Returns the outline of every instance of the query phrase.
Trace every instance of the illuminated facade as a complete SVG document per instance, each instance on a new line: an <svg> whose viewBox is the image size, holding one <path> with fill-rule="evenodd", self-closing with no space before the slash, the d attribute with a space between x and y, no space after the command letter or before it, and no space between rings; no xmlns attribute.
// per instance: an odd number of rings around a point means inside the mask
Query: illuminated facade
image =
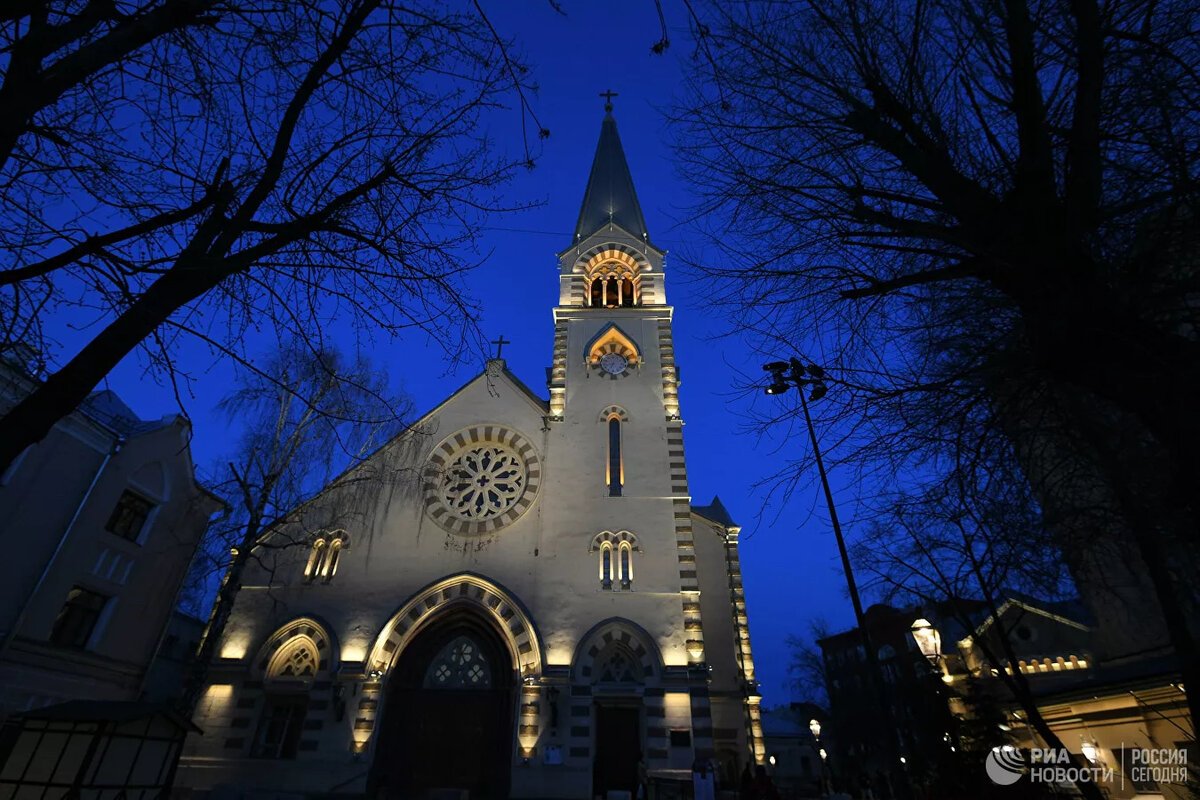
<svg viewBox="0 0 1200 800"><path fill-rule="evenodd" d="M264 569L246 580L195 721L206 733L190 743L177 782L203 792L224 786L294 793L412 794L439 788L467 789L471 796L585 797L634 788L639 752L651 774L686 775L697 756L714 758L732 782L748 759L763 759L759 707L738 555L738 528L720 502L694 507L689 491L662 251L651 242L611 114L606 114L572 244L559 255L560 300L553 310L553 352L545 400L517 380L500 358L378 453L366 465L389 478L342 482L311 504L326 521L307 535L310 547L263 551Z"/></svg>

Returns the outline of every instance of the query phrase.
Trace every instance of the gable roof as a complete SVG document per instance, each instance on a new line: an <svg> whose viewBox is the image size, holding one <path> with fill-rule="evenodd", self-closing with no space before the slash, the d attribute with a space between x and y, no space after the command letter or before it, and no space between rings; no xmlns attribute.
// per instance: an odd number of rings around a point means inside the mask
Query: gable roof
<svg viewBox="0 0 1200 800"><path fill-rule="evenodd" d="M640 240L649 242L648 232L612 112L608 110L602 122L601 131L575 231L574 242L579 242L608 225L616 225Z"/></svg>
<svg viewBox="0 0 1200 800"><path fill-rule="evenodd" d="M108 428L125 436L131 436L165 427L173 423L174 417L169 415L157 420L143 420L112 390L105 389L92 392L79 406L79 411Z"/></svg>
<svg viewBox="0 0 1200 800"><path fill-rule="evenodd" d="M484 370L473 376L440 402L405 426L398 432L357 462L347 466L310 497L280 515L259 538L260 542L268 539L287 523L293 514L315 502L346 476L359 469L404 437L411 436L423 424L481 380L487 380L494 375L504 376L525 400L532 404L541 416L549 413L549 402L540 397L512 372L507 367L503 359L489 359ZM493 371L492 364L498 365L498 370Z"/></svg>

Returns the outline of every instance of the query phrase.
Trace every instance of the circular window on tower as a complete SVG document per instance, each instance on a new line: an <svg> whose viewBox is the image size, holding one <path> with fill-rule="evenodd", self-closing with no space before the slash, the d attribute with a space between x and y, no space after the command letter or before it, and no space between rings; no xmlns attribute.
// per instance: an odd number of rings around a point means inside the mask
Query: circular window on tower
<svg viewBox="0 0 1200 800"><path fill-rule="evenodd" d="M427 511L435 522L452 533L463 535L479 535L498 530L519 518L534 501L540 481L540 463L532 445L518 433L496 425L479 425L457 432L434 448L424 474L424 492Z"/></svg>

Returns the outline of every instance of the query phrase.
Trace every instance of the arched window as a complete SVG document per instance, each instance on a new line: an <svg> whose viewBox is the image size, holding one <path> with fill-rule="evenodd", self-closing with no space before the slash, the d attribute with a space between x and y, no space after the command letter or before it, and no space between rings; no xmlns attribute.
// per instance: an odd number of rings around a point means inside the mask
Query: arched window
<svg viewBox="0 0 1200 800"><path fill-rule="evenodd" d="M309 556L304 569L304 577L307 582L320 578L323 582L328 583L336 573L341 553L349 544L349 539L345 531L340 530L333 532L322 531L316 535L311 546Z"/></svg>
<svg viewBox="0 0 1200 800"><path fill-rule="evenodd" d="M270 673L270 678L310 679L316 674L319 663L315 645L305 637L298 637L292 642L285 646L273 661Z"/></svg>
<svg viewBox="0 0 1200 800"><path fill-rule="evenodd" d="M590 305L593 307L603 307L603 279L598 277L591 281L590 294Z"/></svg>
<svg viewBox="0 0 1200 800"><path fill-rule="evenodd" d="M625 307L633 307L636 303L635 291L633 282L631 278L627 276L622 280L621 287L621 305Z"/></svg>
<svg viewBox="0 0 1200 800"><path fill-rule="evenodd" d="M318 537L313 543L311 547L309 557L304 570L304 577L308 580L312 580L318 575L324 551L327 545L326 539L322 537Z"/></svg>
<svg viewBox="0 0 1200 800"><path fill-rule="evenodd" d="M600 548L600 577L602 588L611 590L613 582L613 552L611 544L605 542Z"/></svg>
<svg viewBox="0 0 1200 800"><path fill-rule="evenodd" d="M294 759L298 751L309 699L307 691L321 667L318 646L309 636L297 635L280 647L271 660L266 672L266 700L250 754L255 758Z"/></svg>
<svg viewBox="0 0 1200 800"><path fill-rule="evenodd" d="M621 497L624 479L623 470L623 462L621 449L622 443L621 420L615 415L607 422L608 434L608 458L606 468L606 482L608 486L610 497Z"/></svg>
<svg viewBox="0 0 1200 800"><path fill-rule="evenodd" d="M618 305L619 301L619 283L616 276L609 276L605 285L605 294L606 292L605 303L605 307L614 307Z"/></svg>
<svg viewBox="0 0 1200 800"><path fill-rule="evenodd" d="M634 575L633 566L633 553L639 549L636 534L623 530L616 533L605 531L594 536L589 552L598 553L599 578L603 589L610 590L617 588L627 590L631 588Z"/></svg>
<svg viewBox="0 0 1200 800"><path fill-rule="evenodd" d="M336 572L341 552L345 543L345 539L340 537L333 539L329 546L324 561L321 574L324 581L327 582L332 579Z"/></svg>

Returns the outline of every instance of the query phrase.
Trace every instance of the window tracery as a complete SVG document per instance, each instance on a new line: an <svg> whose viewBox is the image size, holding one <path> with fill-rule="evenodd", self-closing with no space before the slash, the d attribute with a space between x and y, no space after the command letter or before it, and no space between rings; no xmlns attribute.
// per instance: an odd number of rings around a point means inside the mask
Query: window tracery
<svg viewBox="0 0 1200 800"><path fill-rule="evenodd" d="M307 636L297 635L280 647L272 658L267 671L267 680L298 680L309 682L315 677L320 667L320 658L316 644Z"/></svg>
<svg viewBox="0 0 1200 800"><path fill-rule="evenodd" d="M590 272L587 280L588 290L586 294L589 307L600 308L636 307L640 305L639 281L636 275L628 266L617 261L611 261L600 265Z"/></svg>
<svg viewBox="0 0 1200 800"><path fill-rule="evenodd" d="M614 643L608 646L597 656L596 663L595 682L602 683L641 683L640 676L642 672L640 662L624 646Z"/></svg>
<svg viewBox="0 0 1200 800"><path fill-rule="evenodd" d="M480 424L452 433L434 448L423 471L423 487L426 514L448 532L468 536L489 534L517 520L534 503L541 478L540 461L535 448L524 436L508 428L487 424Z"/></svg>
<svg viewBox="0 0 1200 800"><path fill-rule="evenodd" d="M460 636L447 643L432 661L426 671L424 682L425 688L448 689L491 689L492 680L491 671L478 644L468 636Z"/></svg>
<svg viewBox="0 0 1200 800"><path fill-rule="evenodd" d="M501 445L489 444L463 451L449 466L442 486L443 502L450 511L467 520L484 520L504 513L520 499L525 487L525 468L523 460L514 452Z"/></svg>

